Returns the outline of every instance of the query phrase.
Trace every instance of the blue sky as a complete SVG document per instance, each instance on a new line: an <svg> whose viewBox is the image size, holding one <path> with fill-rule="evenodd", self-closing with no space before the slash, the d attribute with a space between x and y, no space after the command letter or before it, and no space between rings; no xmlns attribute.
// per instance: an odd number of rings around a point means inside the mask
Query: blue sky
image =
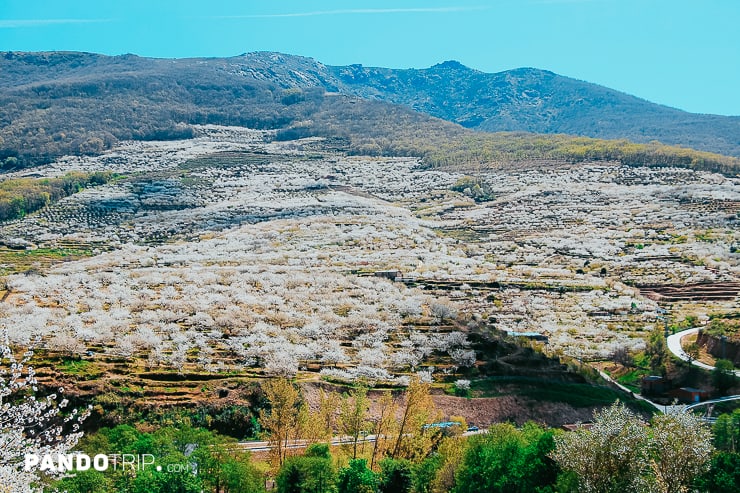
<svg viewBox="0 0 740 493"><path fill-rule="evenodd" d="M551 70L560 74L605 85L652 101L695 112L740 115L740 0L435 0L429 1L297 0L0 0L0 50L26 51L75 50L116 55L126 53L157 57L231 56L250 51L267 50L309 56L329 65L358 64L399 68L423 68L452 58L480 71L493 72L526 66Z"/></svg>

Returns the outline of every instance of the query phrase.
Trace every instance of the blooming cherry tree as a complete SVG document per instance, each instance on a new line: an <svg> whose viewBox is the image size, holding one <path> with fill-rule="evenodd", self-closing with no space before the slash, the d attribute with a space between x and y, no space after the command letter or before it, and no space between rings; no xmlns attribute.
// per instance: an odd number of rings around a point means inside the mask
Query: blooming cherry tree
<svg viewBox="0 0 740 493"><path fill-rule="evenodd" d="M17 360L7 343L0 345L0 485L8 491L20 493L37 491L40 476L38 472L24 470L24 454L64 454L75 445L82 434L80 424L89 415L89 409L81 413L76 410L66 411L68 400L59 397L63 389L43 397L35 396L38 389L34 369L25 365L33 353L27 351L21 359Z"/></svg>

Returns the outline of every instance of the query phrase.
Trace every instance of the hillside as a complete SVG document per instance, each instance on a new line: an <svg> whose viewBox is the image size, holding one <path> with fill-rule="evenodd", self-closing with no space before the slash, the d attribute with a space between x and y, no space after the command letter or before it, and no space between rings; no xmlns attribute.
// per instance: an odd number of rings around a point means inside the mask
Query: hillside
<svg viewBox="0 0 740 493"><path fill-rule="evenodd" d="M345 92L409 106L417 110L473 129L491 132L506 131L523 131L537 133L578 135L604 139L624 138L636 142L649 142L653 140L736 156L740 155L740 117L693 114L657 104L604 87L533 68L523 68L492 74L477 71L450 60L423 70L398 70L357 66L330 67Z"/></svg>
<svg viewBox="0 0 740 493"><path fill-rule="evenodd" d="M328 97L322 87L296 89L296 85L316 86L318 81L307 82L305 77L294 78L271 72L268 65L247 62L240 57L233 59L198 59L178 60L146 59L131 55L112 57L83 53L50 53L6 53L0 57L0 157L6 169L47 163L64 154L99 154L119 140L162 140L193 137L192 129L187 125L208 124L236 125L259 129L277 129L326 114L326 119L340 123L340 107L353 110L344 117L354 119L356 125L373 126L362 122L379 111L360 109L365 105L388 107L380 112L404 114L422 128L430 117L388 104L351 100L358 105L349 106L348 97ZM284 68L291 65L277 61L273 65ZM368 116L356 118L357 114Z"/></svg>
<svg viewBox="0 0 740 493"><path fill-rule="evenodd" d="M633 135L628 125L652 128L635 115L668 122L661 132L680 119L660 116L665 108L585 83L578 84L584 112L575 113L573 90L566 87L573 80L528 68L503 74L483 74L449 61L426 70L404 71L351 67L329 67L308 58L272 53L256 53L222 59L151 59L128 55L112 57L74 52L30 53L9 53L0 54L0 158L4 170L47 163L65 154L99 154L120 140L164 140L193 137L192 125L213 124L280 130L278 138L283 140L309 136L338 137L349 141L348 150L356 154L422 156L428 165L475 162L479 164L535 158L580 161L591 159L616 160L628 164L679 165L735 173L738 160L655 144L640 147L623 140L614 142L562 136L549 137L530 134L490 134L472 131L447 120L479 129L582 133L580 124L599 133L641 140L661 139L732 154L738 152L721 130L732 127L735 118L689 115L704 126L713 118L724 123L713 126L718 132L709 139L696 127L682 122L681 127L691 137L677 134ZM543 114L552 121L542 127ZM671 115L688 115L673 109ZM595 114L598 105L604 115Z"/></svg>
<svg viewBox="0 0 740 493"><path fill-rule="evenodd" d="M615 449L632 464L652 464L633 475L657 492L662 453L697 467L687 473L687 486L712 457L711 435L698 418L667 411L679 399L739 392L737 383L722 382L670 356L663 336L707 319L718 337L733 330L740 292L740 158L657 143L516 131L486 133L383 99L377 78L355 87L341 79L357 66L341 72L306 58L264 52L225 59L170 60L57 52L0 54L0 421L0 442L13 445L0 459L0 483L9 491L27 491L34 478L19 466L37 453L71 450L81 424L80 457L112 458L112 469L97 467L37 483L57 491L221 492L314 491L574 491L585 483L556 458L564 436L597 444L588 450L560 454L596 462L604 448L589 437L626 429ZM736 417L718 417L714 441L720 446ZM665 420L682 420L701 435L695 440ZM700 479L726 477L724 468L713 463ZM662 374L662 385L643 389L641 379ZM361 486L347 485L350 470L367 479ZM498 463L518 469L507 484ZM122 457L153 458L137 469ZM446 62L435 69L470 72L458 64ZM387 75L395 95L408 89ZM708 412L732 412L724 401ZM697 491L720 491L695 481ZM497 482L484 484L480 470ZM593 420L593 427L566 426Z"/></svg>

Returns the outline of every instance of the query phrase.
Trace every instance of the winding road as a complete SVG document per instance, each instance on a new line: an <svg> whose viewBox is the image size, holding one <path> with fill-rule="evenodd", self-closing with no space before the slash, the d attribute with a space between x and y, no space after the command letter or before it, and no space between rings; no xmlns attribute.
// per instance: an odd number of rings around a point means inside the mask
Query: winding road
<svg viewBox="0 0 740 493"><path fill-rule="evenodd" d="M668 336L667 341L667 347L674 355L683 360L689 362L693 365L710 371L715 369L714 367L706 364L699 361L693 360L684 352L681 343L681 339L686 336L692 335L697 333L702 329L698 328L691 328ZM735 376L740 377L740 370L735 370L734 372Z"/></svg>
<svg viewBox="0 0 740 493"><path fill-rule="evenodd" d="M721 397L721 398L705 401L698 403L692 404L685 407L686 411L694 409L700 407L709 405L713 405L718 403L736 400L740 400L740 395L732 395L734 396Z"/></svg>
<svg viewBox="0 0 740 493"><path fill-rule="evenodd" d="M683 404L668 406L658 404L639 394L635 394L628 388L620 384L604 372L600 370L597 370L603 379L611 383L624 392L648 403L657 409L663 412L668 413L691 409L695 407L731 400L740 400L740 395L725 397L688 406ZM698 328L691 328L669 336L667 339L667 346L670 352L679 358L705 370L714 370L714 367L706 364L699 361L693 360L683 351L681 344L681 339L686 336L698 333L702 329ZM740 370L733 371L737 377L740 377Z"/></svg>

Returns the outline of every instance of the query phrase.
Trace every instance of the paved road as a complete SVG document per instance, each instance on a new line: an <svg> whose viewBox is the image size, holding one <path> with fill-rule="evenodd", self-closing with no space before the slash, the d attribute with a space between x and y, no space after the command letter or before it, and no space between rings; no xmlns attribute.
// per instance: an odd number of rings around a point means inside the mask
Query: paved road
<svg viewBox="0 0 740 493"><path fill-rule="evenodd" d="M688 405L684 404L670 405L660 405L638 394L634 394L630 389L620 384L611 378L605 373L599 370L600 375L606 380L612 383L625 392L629 393L636 398L644 401L650 404L662 412L669 414L679 412L684 412L699 407L734 400L740 400L740 395L727 396L712 400L704 401L699 403ZM717 418L709 418L713 420Z"/></svg>
<svg viewBox="0 0 740 493"><path fill-rule="evenodd" d="M269 451L271 448L269 441L243 441L237 443L241 448L254 452ZM313 443L303 439L297 439L295 440L289 440L283 447L287 449L302 449ZM348 436L341 437L333 437L331 441L331 446L350 445L353 443L353 438ZM376 435L371 434L358 439L358 445L364 443L372 443L376 441ZM488 429L481 429L476 431L464 431L461 436L468 436L487 433Z"/></svg>
<svg viewBox="0 0 740 493"><path fill-rule="evenodd" d="M271 448L269 441L246 441L244 442L239 442L239 445L246 450L257 452L258 451L269 451ZM299 449L306 448L311 442L301 439L294 440L289 440L283 447L287 449ZM331 445L336 446L344 444L349 444L353 443L353 439L350 437L334 437L331 441ZM357 444L364 442L374 442L375 438L373 434L364 439L360 438Z"/></svg>
<svg viewBox="0 0 740 493"><path fill-rule="evenodd" d="M684 361L690 361L692 365L708 370L714 370L714 367L695 360L692 361L689 357L683 350L681 346L681 339L686 336L695 334L702 330L699 328L691 328L669 336L667 339L667 344L669 351ZM740 370L735 370L734 372L736 376L740 377Z"/></svg>
<svg viewBox="0 0 740 493"><path fill-rule="evenodd" d="M645 401L658 410L665 413L669 413L692 409L692 408L704 405L731 400L740 400L740 395L726 397L689 406L683 405L667 406L656 403L640 395L633 392L628 388L618 383L603 371L598 370L602 378L607 381L612 383L624 392L629 394L638 399ZM697 333L701 329L697 328L692 328L672 335L667 338L667 345L669 350L678 357L686 362L691 360L681 347L681 339L685 336ZM239 445L244 448L253 451L270 451L269 441L251 441L249 442L240 442ZM352 443L352 437L334 437L331 443L333 446ZM308 443L304 440L295 440L289 442L286 448L292 449L299 448L305 448ZM694 365L712 371L715 367L696 361L690 361ZM358 443L375 441L375 435L369 435L363 439L361 438ZM464 435L467 435L487 432L487 430L481 430L477 432L465 432ZM735 373L740 378L740 370L736 370Z"/></svg>
<svg viewBox="0 0 740 493"><path fill-rule="evenodd" d="M729 401L736 400L740 400L740 395L734 395L711 400L689 405L685 408L687 411L698 407Z"/></svg>
<svg viewBox="0 0 740 493"><path fill-rule="evenodd" d="M613 379L607 374L601 370L597 370L602 378L618 387L622 391L637 399L642 400L648 403L654 407L661 412L667 413L671 411L674 406L665 406L654 402L646 398L639 394L634 393L633 391Z"/></svg>

